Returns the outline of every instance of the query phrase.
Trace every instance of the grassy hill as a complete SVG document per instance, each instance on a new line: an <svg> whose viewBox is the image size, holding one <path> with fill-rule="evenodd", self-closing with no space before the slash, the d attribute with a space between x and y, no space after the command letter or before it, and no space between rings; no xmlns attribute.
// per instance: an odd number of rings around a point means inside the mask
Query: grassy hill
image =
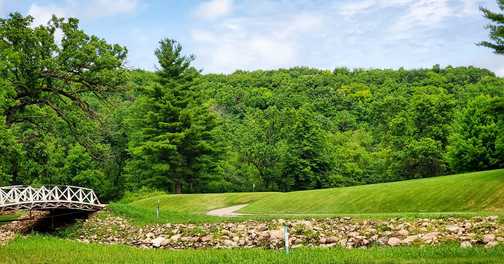
<svg viewBox="0 0 504 264"><path fill-rule="evenodd" d="M147 198L140 199L127 203L122 202L109 205L113 212L127 217L140 224L159 222L210 222L221 221L222 217L209 216L205 214L210 210L227 207L239 204L247 204L278 194L269 192L258 192L256 193L233 193L211 194L193 194L171 195L159 193L153 195ZM156 210L158 202L160 206L160 219L156 218Z"/></svg>
<svg viewBox="0 0 504 264"><path fill-rule="evenodd" d="M172 195L160 194L126 203L117 203L110 206L114 212L124 215L140 223L161 222L186 222L219 221L223 218L207 216L206 212L213 209L248 203L249 205L240 211L251 215L244 218L298 215L304 216L313 215L376 214L386 214L453 213L485 212L494 213L504 212L504 170L486 171L389 183L286 193L244 193ZM158 201L160 201L161 219L155 219L155 209Z"/></svg>
<svg viewBox="0 0 504 264"><path fill-rule="evenodd" d="M244 208L242 212L267 214L276 213L326 213L330 214L361 213L393 213L416 212L470 212L489 211L494 212L504 210L504 170L487 171L397 182L341 188L285 193L281 193L259 200Z"/></svg>

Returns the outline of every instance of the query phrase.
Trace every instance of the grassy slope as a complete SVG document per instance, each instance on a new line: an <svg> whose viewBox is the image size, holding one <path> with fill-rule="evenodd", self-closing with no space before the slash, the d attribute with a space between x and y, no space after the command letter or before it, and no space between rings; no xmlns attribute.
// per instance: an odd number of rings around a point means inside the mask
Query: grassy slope
<svg viewBox="0 0 504 264"><path fill-rule="evenodd" d="M27 263L51 263L55 264L70 263L80 264L99 263L200 263L226 263L230 264L237 263L324 263L501 263L504 258L504 247L498 247L491 249L485 249L480 247L463 249L456 245L449 245L434 247L407 247L393 248L387 247L379 248L346 250L341 248L325 249L294 249L289 256L280 251L256 249L242 249L184 250L180 251L166 250L145 250L132 248L125 246L108 246L93 244L84 244L76 242L41 236L32 236L27 238L19 238L5 246L0 248L0 263L22 264Z"/></svg>
<svg viewBox="0 0 504 264"><path fill-rule="evenodd" d="M8 215L0 215L0 225L9 223L9 221L14 220L18 218L18 215L16 214L10 214Z"/></svg>
<svg viewBox="0 0 504 264"><path fill-rule="evenodd" d="M138 200L128 203L116 203L109 206L115 213L128 217L137 223L142 224L161 222L213 222L220 221L224 218L208 216L206 214L209 210L221 208L239 204L251 203L275 194L276 193L226 193L224 194L199 194L173 195L159 194L151 197ZM156 219L156 208L159 200L160 206L160 219Z"/></svg>
<svg viewBox="0 0 504 264"><path fill-rule="evenodd" d="M342 214L383 213L428 212L478 212L482 211L499 212L504 211L504 170L488 171L430 178L389 183L299 192L283 193L260 200L243 209L243 212L253 213L276 214L303 213L307 214L312 213Z"/></svg>
<svg viewBox="0 0 504 264"><path fill-rule="evenodd" d="M128 203L118 203L109 205L114 212L126 216L140 224L160 222L210 222L221 221L222 218L204 215L207 211L239 204L250 203L241 212L255 215L240 218L270 218L276 215L287 217L291 214L307 216L317 216L353 214L358 214L365 217L369 214L375 217L381 216L388 217L392 215L415 216L421 213L425 213L429 216L434 216L438 213L448 214L457 213L471 214L469 212L500 214L504 213L504 170L488 171L397 182L389 183L286 193L242 193L177 195L155 194L151 197L141 199ZM161 218L156 220L155 209L159 199L161 207Z"/></svg>

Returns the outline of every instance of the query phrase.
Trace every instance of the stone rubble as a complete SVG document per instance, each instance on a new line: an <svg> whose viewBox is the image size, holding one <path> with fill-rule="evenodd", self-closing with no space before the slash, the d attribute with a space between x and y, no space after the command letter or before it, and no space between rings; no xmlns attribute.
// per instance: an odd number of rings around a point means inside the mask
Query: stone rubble
<svg viewBox="0 0 504 264"><path fill-rule="evenodd" d="M44 218L47 214L47 212L43 212L33 211L30 219L28 214L18 217L25 220L19 221L14 221L1 225L0 226L0 246L5 244L9 241L15 238L17 233L23 234L29 232L33 224L37 222L39 219Z"/></svg>
<svg viewBox="0 0 504 264"><path fill-rule="evenodd" d="M375 246L434 245L450 242L460 243L460 247L466 248L479 245L489 248L504 243L504 224L499 221L497 217L474 217L469 219L459 218L414 219L361 220L348 217L340 218L294 220L249 221L236 223L231 222L199 224L159 224L140 227L129 223L126 219L114 216L93 217L84 222L79 230L76 238L84 243L123 244L144 248L166 248L175 249L198 248L250 248L255 247L277 249L284 246L283 224L287 224L289 228L289 243L293 248L302 247L328 247L363 248Z"/></svg>

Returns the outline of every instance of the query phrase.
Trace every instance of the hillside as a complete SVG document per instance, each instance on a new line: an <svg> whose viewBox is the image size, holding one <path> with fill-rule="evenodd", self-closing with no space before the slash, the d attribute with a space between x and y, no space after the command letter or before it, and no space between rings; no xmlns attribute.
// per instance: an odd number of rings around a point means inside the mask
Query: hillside
<svg viewBox="0 0 504 264"><path fill-rule="evenodd" d="M239 212L249 214L243 218L264 217L279 215L318 215L364 214L447 213L488 212L497 213L504 211L504 170L486 171L389 183L286 193L247 193L201 194L173 195L159 194L127 203L115 203L110 206L114 212L128 217L140 223L148 223L157 221L166 222L194 222L215 221L222 218L204 215L210 210L240 204L250 204ZM158 201L160 201L161 217L158 221L155 217L155 210Z"/></svg>
<svg viewBox="0 0 504 264"><path fill-rule="evenodd" d="M319 190L285 193L281 193L258 201L243 209L242 212L259 214L321 213L335 214L348 213L389 213L422 212L470 212L489 211L494 212L504 210L504 170L487 171L462 174L388 183Z"/></svg>
<svg viewBox="0 0 504 264"><path fill-rule="evenodd" d="M141 199L126 203L124 202L114 203L109 206L116 214L125 216L141 224L146 224L154 222L200 222L219 221L223 218L205 215L209 211L215 209L227 207L234 205L252 203L278 193L259 192L257 193L232 193L210 194L193 194L171 195L157 193L147 198ZM160 217L158 220L155 212L159 200L160 208Z"/></svg>

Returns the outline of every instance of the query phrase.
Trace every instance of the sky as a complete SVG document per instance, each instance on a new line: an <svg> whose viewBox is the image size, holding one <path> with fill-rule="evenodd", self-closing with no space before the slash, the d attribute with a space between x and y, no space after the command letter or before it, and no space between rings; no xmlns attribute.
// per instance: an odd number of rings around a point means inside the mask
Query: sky
<svg viewBox="0 0 504 264"><path fill-rule="evenodd" d="M36 24L45 24L53 14L58 16L79 18L83 29L88 33L104 38L109 42L124 45L129 49L127 64L128 68L156 69L155 49L162 38L171 38L179 41L187 54L193 54L196 58L194 65L206 73L230 73L236 70L272 69L305 66L332 70L337 67L360 68L429 68L436 64L458 66L475 66L489 69L504 77L504 56L493 54L491 50L474 44L488 38L488 31L484 28L487 23L479 10L480 5L497 11L495 0L273 0L75 0L0 0L0 17L6 17L11 11L34 16Z"/></svg>

